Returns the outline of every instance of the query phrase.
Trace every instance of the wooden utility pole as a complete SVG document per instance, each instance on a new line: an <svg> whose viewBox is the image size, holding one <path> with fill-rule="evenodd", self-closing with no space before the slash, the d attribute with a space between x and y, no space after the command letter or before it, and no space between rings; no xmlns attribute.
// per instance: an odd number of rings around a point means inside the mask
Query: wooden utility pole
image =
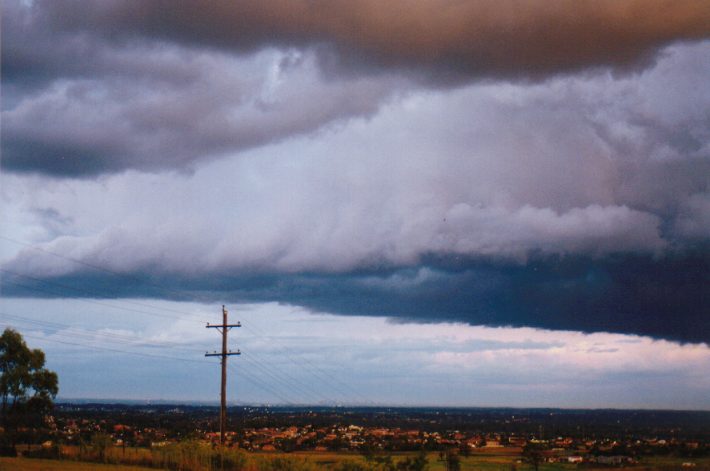
<svg viewBox="0 0 710 471"><path fill-rule="evenodd" d="M221 357L221 396L220 419L220 444L225 445L226 423L227 414L226 401L227 364L227 356L240 355L240 351L233 352L227 349L227 334L230 329L234 327L241 327L241 323L232 324L228 324L228 313L224 305L222 307L223 321L220 325L207 324L206 328L216 328L222 335L222 348L221 353L216 352L204 354L206 357L217 356Z"/></svg>

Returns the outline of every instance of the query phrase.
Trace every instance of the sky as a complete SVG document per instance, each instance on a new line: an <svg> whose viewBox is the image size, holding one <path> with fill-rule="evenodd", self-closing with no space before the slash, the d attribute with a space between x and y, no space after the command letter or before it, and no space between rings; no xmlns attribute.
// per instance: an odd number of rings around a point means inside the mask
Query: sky
<svg viewBox="0 0 710 471"><path fill-rule="evenodd" d="M230 331L230 345L243 353L230 359L229 401L239 403L678 408L710 410L710 86L710 3L693 1L367 1L139 1L7 0L2 11L2 123L0 173L0 326L11 326L47 353L48 366L59 373L61 398L218 400L219 366L203 353L219 347L219 335L204 322L219 322L223 304L244 327Z"/></svg>

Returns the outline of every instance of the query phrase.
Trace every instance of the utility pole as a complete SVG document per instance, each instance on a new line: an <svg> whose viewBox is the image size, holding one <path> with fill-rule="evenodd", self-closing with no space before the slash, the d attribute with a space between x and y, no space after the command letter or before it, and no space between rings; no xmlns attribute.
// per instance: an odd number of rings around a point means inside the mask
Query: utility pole
<svg viewBox="0 0 710 471"><path fill-rule="evenodd" d="M241 327L241 323L232 324L228 324L228 312L223 304L222 309L223 319L222 324L216 325L207 323L206 328L216 328L222 335L222 349L221 353L216 352L204 354L207 357L217 356L221 357L221 396L220 419L220 444L225 445L226 423L227 411L226 404L227 359L227 356L240 355L240 351L233 352L227 349L227 334L230 329L234 327Z"/></svg>

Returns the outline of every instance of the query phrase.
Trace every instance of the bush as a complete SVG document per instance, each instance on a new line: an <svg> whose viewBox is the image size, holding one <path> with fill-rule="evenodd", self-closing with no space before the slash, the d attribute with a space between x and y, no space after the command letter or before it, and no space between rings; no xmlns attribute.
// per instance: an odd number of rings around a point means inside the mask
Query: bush
<svg viewBox="0 0 710 471"><path fill-rule="evenodd" d="M314 471L317 469L314 464L307 460L288 457L271 457L262 459L258 462L258 467L260 471Z"/></svg>
<svg viewBox="0 0 710 471"><path fill-rule="evenodd" d="M17 452L14 446L10 445L0 445L0 457L15 457L17 456Z"/></svg>

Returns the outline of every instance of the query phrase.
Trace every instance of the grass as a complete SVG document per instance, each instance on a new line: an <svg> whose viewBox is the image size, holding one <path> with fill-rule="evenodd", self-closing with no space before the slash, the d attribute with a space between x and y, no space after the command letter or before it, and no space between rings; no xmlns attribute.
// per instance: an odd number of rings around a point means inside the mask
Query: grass
<svg viewBox="0 0 710 471"><path fill-rule="evenodd" d="M108 465L92 463L85 463L73 461L24 458L3 458L0 458L0 471L71 471L75 470L80 471L89 471L93 470L102 471L147 471L152 468L120 465Z"/></svg>
<svg viewBox="0 0 710 471"><path fill-rule="evenodd" d="M640 464L647 466L662 467L675 467L680 468L684 462L690 462L694 463L698 466L696 468L687 468L692 470L705 469L710 469L710 457L688 458L669 456L652 456L648 457L644 457L641 461Z"/></svg>
<svg viewBox="0 0 710 471"><path fill-rule="evenodd" d="M70 470L87 471L91 470L104 471L146 471L152 468L123 465L89 463L67 460L53 460L22 458L0 458L0 471L13 471L17 470L30 471L66 471ZM290 454L272 453L249 453L250 458L257 460L271 460L280 457L306 461L319 468L326 468L347 461L365 463L364 457L356 454L328 452L324 453L303 452ZM462 457L462 471L488 471L509 470L514 460L511 456L487 456ZM445 471L445 464L439 460L438 453L429 453L428 458L430 471ZM541 467L539 471L556 471L575 468L565 468L555 464L555 467ZM403 454L392 455L395 462L414 454ZM527 469L524 465L517 465L519 471L523 471Z"/></svg>
<svg viewBox="0 0 710 471"><path fill-rule="evenodd" d="M289 469L294 465L300 469L327 469L344 462L366 463L360 454L331 452L296 452L287 454L274 452L272 453L246 453L246 470ZM54 460L23 458L0 458L0 471L12 471L16 470L37 471L95 470L102 471L146 471L152 468L133 465L101 464L66 460ZM530 465L518 463L519 455L486 453L480 453L465 457L461 455L461 471L511 471L513 464L518 471L528 471L534 469ZM693 471L710 470L710 457L695 459L659 456L646 457L636 466L629 469L640 471L645 470L650 471L680 469L683 462L693 462L697 464ZM570 471L578 469L576 465L564 463L544 463L539 465L539 471ZM439 453L432 452L427 455L430 471L445 471L445 463L439 460ZM127 449L125 458L149 456L151 452L146 449ZM392 453L392 458L395 463L414 455L414 453ZM610 468L596 468L587 467L583 469L590 471L595 469L609 471ZM281 466L265 466L263 465L281 461ZM115 448L111 452L117 459L120 449Z"/></svg>

